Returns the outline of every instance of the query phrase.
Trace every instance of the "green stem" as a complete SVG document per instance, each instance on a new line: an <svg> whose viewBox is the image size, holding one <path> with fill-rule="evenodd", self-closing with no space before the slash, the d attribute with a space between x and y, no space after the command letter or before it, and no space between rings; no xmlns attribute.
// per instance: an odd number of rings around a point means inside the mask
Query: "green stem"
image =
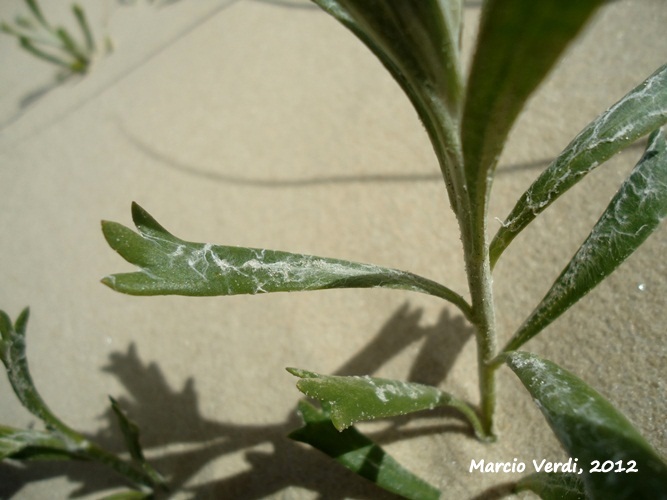
<svg viewBox="0 0 667 500"><path fill-rule="evenodd" d="M472 322L476 329L476 337L478 356L478 373L480 393L480 415L485 435L492 439L494 436L493 419L495 408L495 367L490 365L496 353L496 338L495 315L491 269L489 257L489 247L486 234L485 199L476 204L475 200L469 200L469 209L461 213L460 221L472 308Z"/></svg>
<svg viewBox="0 0 667 500"><path fill-rule="evenodd" d="M450 397L442 402L441 406L455 408L465 416L470 423L477 438L482 441L487 441L491 438L485 430L479 416L472 406L465 402L456 398Z"/></svg>
<svg viewBox="0 0 667 500"><path fill-rule="evenodd" d="M495 368L488 363L495 357L496 344L495 318L490 266L487 254L480 263L473 258L473 268L470 273L470 288L472 297L474 322L477 329L476 339L477 343L480 396L480 409L482 422L485 433L490 437L494 435L493 422L495 407Z"/></svg>

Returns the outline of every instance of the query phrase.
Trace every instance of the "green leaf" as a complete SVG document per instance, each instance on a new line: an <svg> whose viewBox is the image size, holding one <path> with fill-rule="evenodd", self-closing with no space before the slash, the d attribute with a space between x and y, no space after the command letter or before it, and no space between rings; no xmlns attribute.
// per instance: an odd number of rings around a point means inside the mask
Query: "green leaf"
<svg viewBox="0 0 667 500"><path fill-rule="evenodd" d="M521 197L507 218L491 243L490 254L492 265L496 262L502 253L516 236L541 212L595 168L638 139L655 130L667 122L667 65L663 66L587 126L547 168Z"/></svg>
<svg viewBox="0 0 667 500"><path fill-rule="evenodd" d="M467 89L463 118L462 137L467 183L471 199L477 202L478 212L474 215L479 219L484 218L485 203L490 187L493 170L512 126L528 98L554 65L566 47L580 31L587 21L604 0L584 0L572 1L552 0L533 1L517 0L488 0L484 4L477 43Z"/></svg>
<svg viewBox="0 0 667 500"><path fill-rule="evenodd" d="M29 316L29 308L25 308L21 313L13 326L6 312L1 311L0 330L2 337L0 344L0 359L4 365L11 385L16 395L23 406L36 416L42 418L44 411L45 405L35 388L29 371L27 359L25 352L26 347L25 340L27 323Z"/></svg>
<svg viewBox="0 0 667 500"><path fill-rule="evenodd" d="M69 70L71 65L69 62L64 60L59 57L52 55L36 47L31 40L23 36L19 38L20 45L23 49L32 54L36 57L45 61L51 63Z"/></svg>
<svg viewBox="0 0 667 500"><path fill-rule="evenodd" d="M112 409L118 421L120 428L125 440L126 446L130 454L133 459L143 463L145 460L139 440L139 431L138 427L134 422L130 420L114 398L109 397Z"/></svg>
<svg viewBox="0 0 667 500"><path fill-rule="evenodd" d="M39 6L36 0L25 0L28 7L34 16L47 30L50 29L50 26L43 15Z"/></svg>
<svg viewBox="0 0 667 500"><path fill-rule="evenodd" d="M543 500L586 500L586 497L583 482L578 475L567 473L549 473L539 472L525 477L518 481L515 490L517 492L528 490L532 491L538 495Z"/></svg>
<svg viewBox="0 0 667 500"><path fill-rule="evenodd" d="M667 214L667 146L663 132L659 130L651 135L647 148L642 158L616 194L586 240L560 275L542 301L522 325L504 350L515 350L542 330L603 280L640 246L655 229Z"/></svg>
<svg viewBox="0 0 667 500"><path fill-rule="evenodd" d="M141 467L144 472L150 477L153 485L165 486L165 480L163 476L148 463L145 459L140 442L140 434L138 426L134 422L130 420L114 398L109 397L112 409L118 421L120 428L125 440L126 446L131 456Z"/></svg>
<svg viewBox="0 0 667 500"><path fill-rule="evenodd" d="M595 499L623 498L642 499L656 499L667 490L667 466L658 455L624 416L599 394L574 375L551 362L525 352L511 352L504 357L505 361L516 374L532 396L559 440L570 456L578 459L578 467L588 496ZM624 469L629 469L634 461L637 472L590 472L594 461L599 461L600 465L607 461L614 462L613 470L617 469L619 460Z"/></svg>
<svg viewBox="0 0 667 500"><path fill-rule="evenodd" d="M2 426L0 426L0 460L7 458L27 447L28 445L25 440L21 438L21 430Z"/></svg>
<svg viewBox="0 0 667 500"><path fill-rule="evenodd" d="M136 203L132 207L133 218L139 234L117 223L103 221L102 226L105 237L110 246L129 262L141 268L139 272L112 275L104 278L102 282L118 292L136 295L166 295L207 296L299 291L339 288L362 288L377 287L403 289L431 294L453 302L468 316L470 308L461 296L441 285L413 274L392 269L346 261L278 251L187 242L170 234Z"/></svg>
<svg viewBox="0 0 667 500"><path fill-rule="evenodd" d="M70 459L80 459L81 456L69 448L66 442L55 433L42 431L18 429L0 425L0 460L8 458L20 460L47 460Z"/></svg>
<svg viewBox="0 0 667 500"><path fill-rule="evenodd" d="M404 468L389 455L378 445L352 427L340 432L335 428L326 412L318 409L303 400L298 407L305 425L289 435L291 439L309 444L334 459L340 464L361 476L375 483L381 488L409 499L420 500L434 500L440 498L439 490L419 478Z"/></svg>
<svg viewBox="0 0 667 500"><path fill-rule="evenodd" d="M20 402L27 410L53 428L57 428L66 436L72 439L70 446L74 447L78 438L76 433L63 424L51 411L41 397L34 384L31 376L25 351L26 347L25 339L27 323L29 316L29 308L25 308L12 326L8 316L3 311L0 317L0 330L2 338L0 342L0 360L4 364L10 384Z"/></svg>
<svg viewBox="0 0 667 500"><path fill-rule="evenodd" d="M451 203L455 210L458 199L463 193L453 193L455 184L450 182L454 167L461 164L461 150L458 132L463 86L459 44L462 22L462 0L424 0L416 1L394 0L314 0L314 2L353 32L378 58L402 88L413 104L428 133L448 183Z"/></svg>
<svg viewBox="0 0 667 500"><path fill-rule="evenodd" d="M482 427L474 411L469 405L449 394L430 386L367 376L329 376L295 368L288 368L287 371L302 379L297 382L297 388L306 395L329 405L331 421L340 432L357 422L408 414L419 411L432 409L445 406L457 408L469 419L478 437L483 438Z"/></svg>
<svg viewBox="0 0 667 500"><path fill-rule="evenodd" d="M75 3L72 7L72 11L82 32L84 36L86 50L88 54L92 53L95 49L95 45L91 30L86 17L85 12L81 6Z"/></svg>

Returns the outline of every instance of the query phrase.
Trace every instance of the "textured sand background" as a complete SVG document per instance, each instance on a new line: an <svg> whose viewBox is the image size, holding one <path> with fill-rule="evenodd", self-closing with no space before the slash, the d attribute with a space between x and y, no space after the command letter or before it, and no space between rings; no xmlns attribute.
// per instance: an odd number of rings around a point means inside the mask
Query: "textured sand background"
<svg viewBox="0 0 667 500"><path fill-rule="evenodd" d="M98 283L105 274L131 270L106 244L99 228L100 218L130 224L130 201L138 201L174 234L188 240L272 248L375 263L423 274L463 292L466 288L457 230L425 131L399 88L360 41L304 0L193 0L129 6L108 0L84 3L97 35L109 34L116 48L84 78L53 87L53 69L21 52L9 38L0 38L0 307L15 318L24 306L31 305L27 347L35 382L54 411L71 425L116 450L121 444L108 412L107 394L118 398L141 428L148 455L184 498L384 498L374 487L284 436L299 423L294 411L300 396L284 366L297 366L325 373L366 374L438 384L463 397L477 401L475 351L469 330L455 309L427 296L394 291L362 290L197 299L176 297L135 298L117 294ZM666 415L667 349L664 342L667 226L662 226L626 264L527 347L577 373L617 405L661 453L667 453ZM516 125L498 171L490 218L503 218L537 173L593 118L665 62L667 11L663 0L621 0L607 5L536 94ZM468 474L470 460L566 459L531 400L510 371L499 373L498 443L484 446L470 438L462 421L447 412L366 426L400 462L446 492L445 498L498 498L515 476ZM642 151L640 145L621 154L586 179L533 223L504 255L495 276L500 334L505 340L532 309L580 243ZM0 498L60 498L119 487L113 476L99 467L43 464L28 468L0 465ZM15 402L4 378L0 382L0 423L17 426L40 425ZM466 39L469 48L481 2L466 5ZM65 1L44 2L49 17L70 23ZM0 3L0 17L6 20L24 8L19 0Z"/></svg>

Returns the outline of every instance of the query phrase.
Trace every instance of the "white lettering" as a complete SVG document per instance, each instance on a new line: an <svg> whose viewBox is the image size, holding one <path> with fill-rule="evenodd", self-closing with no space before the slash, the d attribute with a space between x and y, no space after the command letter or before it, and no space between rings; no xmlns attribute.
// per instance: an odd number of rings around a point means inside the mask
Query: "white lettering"
<svg viewBox="0 0 667 500"><path fill-rule="evenodd" d="M486 463L484 459L479 461L471 460L469 471L471 473L476 470L483 473L505 473L524 472L526 467L524 462L519 462L517 458L514 458L512 462L490 462Z"/></svg>
<svg viewBox="0 0 667 500"><path fill-rule="evenodd" d="M532 460L533 466L536 472L540 472L542 468L546 462L546 459L544 459L540 462L539 466L536 460Z"/></svg>
<svg viewBox="0 0 667 500"><path fill-rule="evenodd" d="M484 472L483 468L484 466L484 459L483 459L478 463L477 464L473 458L471 462L469 470L470 474L475 469L479 470L480 472Z"/></svg>

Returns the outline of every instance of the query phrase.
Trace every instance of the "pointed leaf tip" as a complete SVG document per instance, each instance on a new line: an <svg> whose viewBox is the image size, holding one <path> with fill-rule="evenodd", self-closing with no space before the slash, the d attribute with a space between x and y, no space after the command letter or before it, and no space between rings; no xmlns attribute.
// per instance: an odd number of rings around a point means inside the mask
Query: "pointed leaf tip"
<svg viewBox="0 0 667 500"><path fill-rule="evenodd" d="M313 372L298 368L291 367L287 367L286 370L287 371L291 374L297 377L302 378L315 378L319 376L318 374Z"/></svg>

